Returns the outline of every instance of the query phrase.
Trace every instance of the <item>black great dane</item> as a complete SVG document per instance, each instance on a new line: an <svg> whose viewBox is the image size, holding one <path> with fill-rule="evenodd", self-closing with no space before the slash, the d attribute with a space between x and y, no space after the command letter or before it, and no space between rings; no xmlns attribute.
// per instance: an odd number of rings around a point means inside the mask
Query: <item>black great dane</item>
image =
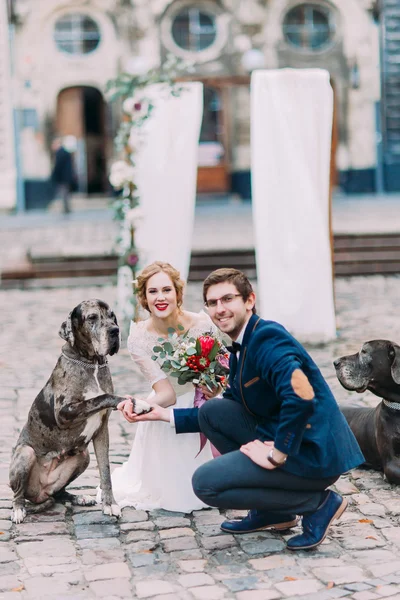
<svg viewBox="0 0 400 600"><path fill-rule="evenodd" d="M344 389L361 393L368 390L380 397L382 401L374 408L348 406L340 407L354 434L366 459L366 465L378 470L382 469L389 483L400 484L400 346L388 340L374 340L364 343L359 353L340 358L334 361L337 376Z"/></svg>
<svg viewBox="0 0 400 600"><path fill-rule="evenodd" d="M93 498L73 495L65 491L65 487L85 471L89 463L88 444L92 439L99 469L104 514L119 516L121 511L114 499L111 487L109 455L108 417L111 409L115 409L124 398L113 394L113 386L106 356L116 354L120 345L119 329L116 317L107 304L100 300L94 299L82 302L72 310L66 321L62 323L59 334L66 342L50 378L32 404L27 421L21 432L16 446L13 450L10 468L10 485L14 493L12 519L16 523L22 522L26 515L25 499L38 506L36 510L51 507L56 498L83 505L96 503ZM150 411L150 406L145 401L133 400L135 412L139 413Z"/></svg>

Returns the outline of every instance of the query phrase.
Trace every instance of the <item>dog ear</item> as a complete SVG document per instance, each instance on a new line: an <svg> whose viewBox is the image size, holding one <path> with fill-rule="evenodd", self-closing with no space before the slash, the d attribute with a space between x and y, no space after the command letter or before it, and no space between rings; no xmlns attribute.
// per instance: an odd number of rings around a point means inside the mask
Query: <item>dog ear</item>
<svg viewBox="0 0 400 600"><path fill-rule="evenodd" d="M68 342L73 346L74 344L74 334L72 328L72 321L71 319L72 311L68 316L66 321L63 322L60 328L59 332L59 336L63 339Z"/></svg>
<svg viewBox="0 0 400 600"><path fill-rule="evenodd" d="M400 347L396 344L391 344L390 354L388 355L392 356L392 350L393 352L393 359L391 368L391 372L393 380L396 384L400 384Z"/></svg>

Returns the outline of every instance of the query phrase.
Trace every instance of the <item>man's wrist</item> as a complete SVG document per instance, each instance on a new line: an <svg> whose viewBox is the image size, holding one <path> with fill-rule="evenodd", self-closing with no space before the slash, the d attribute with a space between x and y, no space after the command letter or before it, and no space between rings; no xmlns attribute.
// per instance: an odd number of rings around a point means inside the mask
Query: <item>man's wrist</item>
<svg viewBox="0 0 400 600"><path fill-rule="evenodd" d="M276 467L279 467L284 465L287 459L287 455L275 450L275 455L274 453L274 449L272 448L268 454L267 458L271 464L272 464Z"/></svg>

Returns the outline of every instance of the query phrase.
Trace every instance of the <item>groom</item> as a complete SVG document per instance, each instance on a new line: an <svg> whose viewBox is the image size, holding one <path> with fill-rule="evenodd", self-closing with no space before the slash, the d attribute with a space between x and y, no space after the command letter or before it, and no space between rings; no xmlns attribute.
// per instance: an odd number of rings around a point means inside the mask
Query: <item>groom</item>
<svg viewBox="0 0 400 600"><path fill-rule="evenodd" d="M209 275L203 284L203 297L211 318L218 328L232 339L229 386L223 397L209 400L199 409L175 409L156 407L148 415L135 416L126 404L123 412L128 421L161 420L170 422L178 433L203 432L220 452L221 456L201 466L194 474L192 482L195 494L208 505L225 509L251 509L243 519L223 522L221 528L225 531L237 534L272 528L283 531L297 524L297 515L302 515L302 533L291 538L286 545L292 550L313 549L324 540L331 522L342 514L348 502L329 488L345 471L362 464L364 458L328 386L318 368L301 344L276 322L263 320L255 314L255 295L247 276L235 269L219 269Z"/></svg>

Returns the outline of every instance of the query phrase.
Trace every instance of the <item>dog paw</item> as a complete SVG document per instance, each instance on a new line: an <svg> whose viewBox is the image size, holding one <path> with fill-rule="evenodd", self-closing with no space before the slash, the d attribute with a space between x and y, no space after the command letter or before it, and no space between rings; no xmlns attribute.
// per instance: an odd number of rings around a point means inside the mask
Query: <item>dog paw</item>
<svg viewBox="0 0 400 600"><path fill-rule="evenodd" d="M22 523L26 515L26 510L23 508L17 508L11 512L11 521L17 524Z"/></svg>
<svg viewBox="0 0 400 600"><path fill-rule="evenodd" d="M74 495L74 497L71 501L72 505L77 506L92 506L96 504L96 498L92 496L86 495Z"/></svg>
<svg viewBox="0 0 400 600"><path fill-rule="evenodd" d="M103 513L106 515L112 516L116 516L118 519L121 515L121 508L116 504L112 504L110 505L104 505L103 508Z"/></svg>
<svg viewBox="0 0 400 600"><path fill-rule="evenodd" d="M135 399L134 398L133 405L133 409L134 413L138 415L150 412L152 409L151 405L149 405L146 401Z"/></svg>

